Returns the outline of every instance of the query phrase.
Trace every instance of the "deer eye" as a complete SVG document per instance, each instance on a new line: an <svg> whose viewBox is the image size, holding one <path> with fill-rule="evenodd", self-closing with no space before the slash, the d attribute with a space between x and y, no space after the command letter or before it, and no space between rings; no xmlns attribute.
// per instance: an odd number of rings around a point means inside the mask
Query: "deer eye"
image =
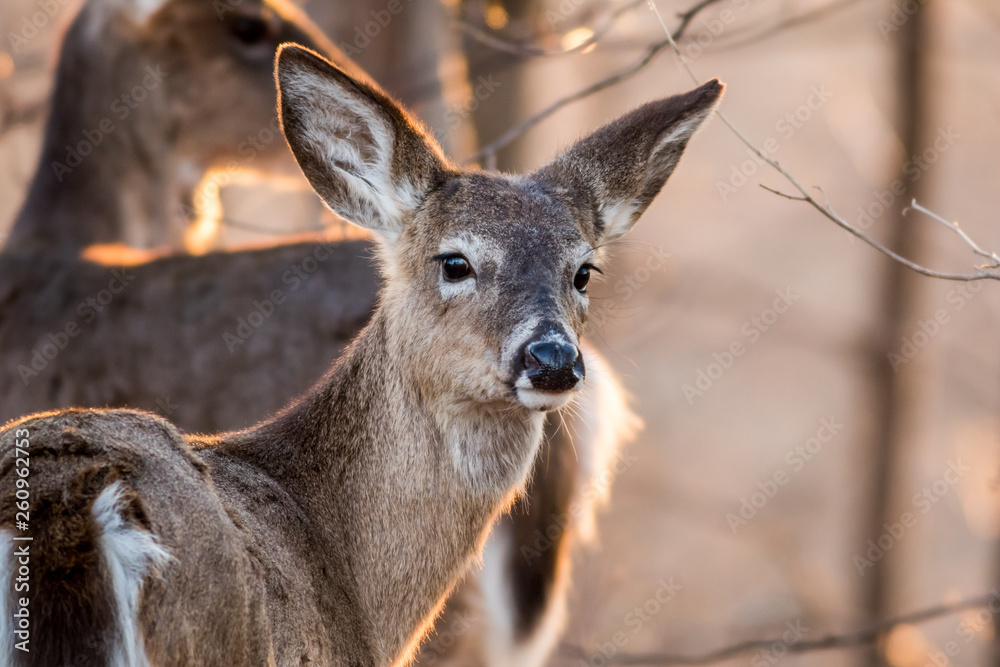
<svg viewBox="0 0 1000 667"><path fill-rule="evenodd" d="M266 21L258 17L246 16L237 16L232 19L229 26L231 32L236 39L248 46L253 46L259 44L270 36L270 26Z"/></svg>
<svg viewBox="0 0 1000 667"><path fill-rule="evenodd" d="M582 294L586 292L586 288L589 282L591 275L591 268L597 268L585 264L579 268L574 278L574 285L575 289Z"/></svg>
<svg viewBox="0 0 1000 667"><path fill-rule="evenodd" d="M472 267L465 257L457 253L455 254L449 254L438 257L442 265L442 272L445 279L451 282L457 282L463 280L472 275Z"/></svg>

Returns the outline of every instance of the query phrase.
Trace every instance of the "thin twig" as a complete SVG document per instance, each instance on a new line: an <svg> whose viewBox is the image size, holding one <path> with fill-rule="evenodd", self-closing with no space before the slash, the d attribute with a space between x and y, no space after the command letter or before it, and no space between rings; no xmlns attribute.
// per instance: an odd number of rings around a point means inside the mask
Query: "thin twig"
<svg viewBox="0 0 1000 667"><path fill-rule="evenodd" d="M1000 267L1000 257L995 253L988 252L982 249L965 231L961 229L957 222L949 221L937 214L912 200L909 208L903 211L904 215L910 210L914 210L923 213L932 219L940 223L955 233L968 245L972 248L975 253L992 261L991 268Z"/></svg>
<svg viewBox="0 0 1000 667"><path fill-rule="evenodd" d="M789 29L796 28L827 17L861 2L861 0L837 0L827 4L784 19L774 24L747 35L754 27L729 33L727 39L713 46L713 53L720 53L746 47L770 38Z"/></svg>
<svg viewBox="0 0 1000 667"><path fill-rule="evenodd" d="M569 49L547 49L535 43L505 40L463 21L456 21L455 25L478 41L499 51L524 58L543 56L558 56L583 51L599 41L602 52L617 51L634 52L648 47L637 34L624 34L612 39L601 39L606 32L604 27L597 30L591 37ZM712 44L712 53L722 53L746 47L766 40L783 32L815 22L858 4L864 0L837 0L824 6L808 10L762 27L751 25L746 28L727 32L727 38ZM614 17L624 13L647 0L634 0L615 10ZM613 19L606 24L609 30L615 24Z"/></svg>
<svg viewBox="0 0 1000 667"><path fill-rule="evenodd" d="M744 135L735 126L722 112L716 109L714 113L737 137L750 150L784 177L801 196L797 199L806 202L830 220L857 238L896 261L925 276L946 280L961 281L972 281L985 279L1000 280L1000 273L991 272L988 267L979 267L975 273L967 274L960 274L941 272L930 269L903 257L877 241L871 238L842 218L833 208L828 201L822 204L812 197L800 183L776 161L767 156ZM648 4L663 29L668 41L681 65L696 84L701 83L677 45L653 0L648 0ZM762 185L764 189L789 198L794 198Z"/></svg>
<svg viewBox="0 0 1000 667"><path fill-rule="evenodd" d="M682 36L698 13L721 0L701 0L687 10L678 14L680 21L672 36L668 33L669 39L654 43L648 47L646 52L639 60L610 76L575 93L562 98L513 127L498 138L482 148L475 154L466 160L466 164L480 162L514 141L536 125L566 106L603 90L629 78L646 67L658 53Z"/></svg>
<svg viewBox="0 0 1000 667"><path fill-rule="evenodd" d="M461 30L477 41L494 49L515 55L526 57L548 56L558 56L572 54L586 49L599 41L601 37L612 29L621 16L643 4L646 0L631 0L616 8L604 19L599 27L592 29L592 34L584 41L567 49L562 48L550 49L530 43L515 42L498 37L483 30L465 21L455 21L455 25Z"/></svg>
<svg viewBox="0 0 1000 667"><path fill-rule="evenodd" d="M703 653L686 655L665 653L617 654L609 657L606 664L625 665L702 665L713 664L755 650L769 650L779 643L788 654L797 654L867 645L876 641L887 632L898 626L908 624L919 624L968 610L985 607L991 602L1000 598L997 593L992 592L951 604L943 604L917 611L871 625L858 631L842 634L830 634L811 640L790 641L780 638L748 640ZM573 645L563 645L564 649L584 659L597 654Z"/></svg>

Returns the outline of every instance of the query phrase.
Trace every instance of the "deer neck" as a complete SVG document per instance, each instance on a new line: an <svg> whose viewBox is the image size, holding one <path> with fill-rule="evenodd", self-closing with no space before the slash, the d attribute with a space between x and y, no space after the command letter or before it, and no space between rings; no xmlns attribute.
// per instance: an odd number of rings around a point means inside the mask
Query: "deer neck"
<svg viewBox="0 0 1000 667"><path fill-rule="evenodd" d="M371 646L376 664L388 664L414 648L425 624L475 555L496 515L513 499L515 489L524 483L541 439L542 414L506 405L503 409L448 406L444 400L431 405L418 380L388 342L394 338L381 308L344 358L313 393L262 426L226 438L215 446L264 470L292 496L310 519L309 529L322 537L324 558L346 560L356 586L353 594L363 626L372 629ZM325 563L323 572L343 571L344 563ZM344 619L328 619L333 628Z"/></svg>
<svg viewBox="0 0 1000 667"><path fill-rule="evenodd" d="M94 243L124 243L144 248L165 243L170 235L179 233L181 191L176 178L177 169L169 161L170 150L165 141L169 128L149 127L145 121L161 100L147 98L138 103L127 95L138 86L155 84L155 78L146 73L146 64L132 54L108 53L103 49L78 49L73 45L82 39L80 25L73 25L69 31L57 73L40 159L25 201L15 221L7 248L75 251ZM99 81L87 77L91 72L105 72ZM113 59L115 64L91 61Z"/></svg>

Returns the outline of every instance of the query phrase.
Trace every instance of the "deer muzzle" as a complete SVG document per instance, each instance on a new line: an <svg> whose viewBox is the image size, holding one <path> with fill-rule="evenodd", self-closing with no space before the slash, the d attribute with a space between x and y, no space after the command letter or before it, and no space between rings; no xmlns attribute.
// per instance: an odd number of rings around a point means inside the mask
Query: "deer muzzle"
<svg viewBox="0 0 1000 667"><path fill-rule="evenodd" d="M530 383L531 388L535 390L560 393L573 390L583 381L585 374L583 358L578 347L569 341L562 332L549 330L539 337L526 343L521 356L524 375Z"/></svg>

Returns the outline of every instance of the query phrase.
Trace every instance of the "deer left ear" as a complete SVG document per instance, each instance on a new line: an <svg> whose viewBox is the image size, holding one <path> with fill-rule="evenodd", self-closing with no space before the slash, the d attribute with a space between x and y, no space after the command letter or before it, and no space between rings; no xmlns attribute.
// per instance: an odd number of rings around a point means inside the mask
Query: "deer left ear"
<svg viewBox="0 0 1000 667"><path fill-rule="evenodd" d="M597 211L594 233L600 244L615 239L628 232L659 192L676 166L690 138L715 108L724 90L724 85L715 79L687 93L649 103L599 129L570 148L536 173L537 178L553 181L588 200L589 207Z"/></svg>
<svg viewBox="0 0 1000 667"><path fill-rule="evenodd" d="M284 133L294 156L311 185L328 206L339 215L392 241L402 233L408 221L432 188L443 179L451 167L434 141L406 111L369 80L352 76L308 49L286 43L278 51L276 69L279 92L279 111Z"/></svg>

